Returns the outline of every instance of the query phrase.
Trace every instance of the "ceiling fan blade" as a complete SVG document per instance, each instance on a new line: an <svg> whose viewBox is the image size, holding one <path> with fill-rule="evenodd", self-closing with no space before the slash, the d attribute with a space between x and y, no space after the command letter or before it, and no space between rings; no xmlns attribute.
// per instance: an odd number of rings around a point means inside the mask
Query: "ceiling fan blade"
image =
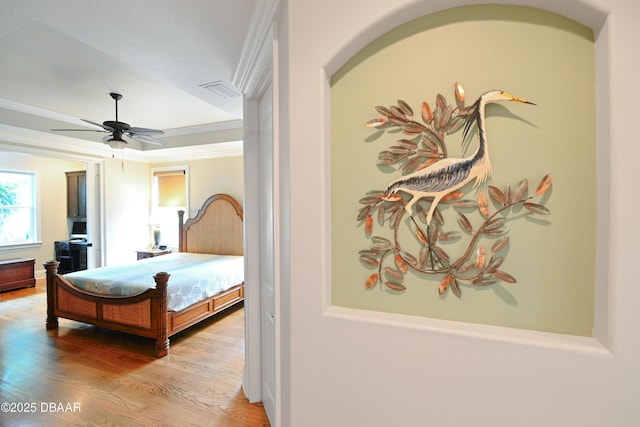
<svg viewBox="0 0 640 427"><path fill-rule="evenodd" d="M133 136L133 135L140 134L146 134L144 135L154 134L159 135L164 133L162 130L145 128L136 127L132 127L127 130L127 133Z"/></svg>
<svg viewBox="0 0 640 427"><path fill-rule="evenodd" d="M74 131L93 132L107 132L106 130L102 130L86 129L49 129L52 131Z"/></svg>
<svg viewBox="0 0 640 427"><path fill-rule="evenodd" d="M165 142L150 136L142 134L135 134L127 133L127 136L133 139L144 143L148 143L158 145L165 145Z"/></svg>
<svg viewBox="0 0 640 427"><path fill-rule="evenodd" d="M103 124L98 123L88 120L84 119L80 119L83 121L93 125L104 129L104 131L110 132L114 130L114 128L107 126Z"/></svg>

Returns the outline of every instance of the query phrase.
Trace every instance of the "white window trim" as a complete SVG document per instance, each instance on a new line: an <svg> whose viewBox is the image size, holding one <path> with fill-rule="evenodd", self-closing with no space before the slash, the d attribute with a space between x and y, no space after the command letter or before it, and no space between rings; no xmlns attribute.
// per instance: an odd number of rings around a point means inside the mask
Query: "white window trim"
<svg viewBox="0 0 640 427"><path fill-rule="evenodd" d="M37 248L42 245L41 236L41 213L42 209L41 202L41 189L40 174L38 171L26 170L21 170L2 168L0 172L19 174L28 174L33 176L33 210L34 208L33 228L34 240L26 242L14 242L4 243L0 242L0 251L30 248Z"/></svg>
<svg viewBox="0 0 640 427"><path fill-rule="evenodd" d="M190 200L190 194L189 165L173 165L172 166L156 167L151 168L151 198L150 215L153 216L155 212L155 209L158 203L155 185L154 184L154 174L158 172L184 171L185 175L186 208L186 214L185 218L189 218ZM150 229L150 235L151 233L151 227ZM177 223L177 217L176 220Z"/></svg>

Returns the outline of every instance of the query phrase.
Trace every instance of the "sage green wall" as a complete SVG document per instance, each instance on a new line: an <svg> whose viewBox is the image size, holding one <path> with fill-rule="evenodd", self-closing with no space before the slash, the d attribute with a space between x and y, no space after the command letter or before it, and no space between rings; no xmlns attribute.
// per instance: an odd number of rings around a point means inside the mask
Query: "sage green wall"
<svg viewBox="0 0 640 427"><path fill-rule="evenodd" d="M17 171L36 172L39 183L39 197L37 202L41 209L39 234L42 245L36 248L4 249L0 251L0 259L23 258L32 258L36 260L35 268L37 277L44 277L43 263L54 258L54 241L68 239L68 234L66 204L66 171L85 170L85 163L50 158L46 158L9 152L0 152L0 169L10 171Z"/></svg>
<svg viewBox="0 0 640 427"><path fill-rule="evenodd" d="M592 335L594 300L596 203L595 172L595 89L593 32L561 16L531 8L492 5L461 7L422 17L393 30L364 48L332 77L331 96L332 303L340 306L583 336ZM418 114L423 100L434 106L436 94L440 93L454 103L453 86L456 81L465 86L468 105L487 89L502 89L539 105L505 103L488 107L487 129L493 173L491 184L502 188L527 178L533 190L542 176L550 172L555 179L546 204L552 215L535 218L514 210L508 223L510 244L502 269L516 277L518 284L500 283L483 288L463 285L461 299L449 292L441 298L436 291L441 277L427 278L409 274L404 282L408 289L402 293L374 288L366 291L363 283L373 271L360 264L357 253L371 245L356 217L361 205L357 202L368 190L382 190L402 173L377 167L377 154L395 143L403 134L381 134L363 124L378 115L373 107L394 105L399 98L408 102ZM469 156L458 148L462 136L458 133L447 138L451 157ZM457 229L453 208L442 208L451 229ZM390 234L375 222L373 234ZM466 197L475 198L476 191L469 191ZM469 150L476 149L475 138Z"/></svg>

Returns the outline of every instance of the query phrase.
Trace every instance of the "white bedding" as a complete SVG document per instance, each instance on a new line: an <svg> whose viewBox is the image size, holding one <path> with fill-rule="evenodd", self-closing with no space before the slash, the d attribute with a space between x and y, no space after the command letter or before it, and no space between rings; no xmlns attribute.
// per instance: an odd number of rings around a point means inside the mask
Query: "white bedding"
<svg viewBox="0 0 640 427"><path fill-rule="evenodd" d="M187 253L173 253L165 255L143 259L128 265L104 267L70 273L63 276L75 286L95 294L117 296L133 296L155 287L154 275L159 272L166 272L170 274L168 285L168 311L178 311L206 298L244 282L244 265L243 256L216 255Z"/></svg>

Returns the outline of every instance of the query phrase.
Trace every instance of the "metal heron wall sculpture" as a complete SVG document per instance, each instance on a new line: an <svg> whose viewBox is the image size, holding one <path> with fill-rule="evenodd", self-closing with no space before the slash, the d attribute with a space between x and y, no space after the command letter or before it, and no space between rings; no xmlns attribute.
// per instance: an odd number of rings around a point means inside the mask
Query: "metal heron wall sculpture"
<svg viewBox="0 0 640 427"><path fill-rule="evenodd" d="M532 203L532 199L545 193L551 184L551 174L544 175L534 194L528 196L528 180L522 180L512 189L508 185L504 190L488 185L489 198L498 206L491 214L489 199L479 187L486 184L492 173L485 124L485 108L488 103L506 101L536 105L500 90L492 90L484 93L470 106L464 107L464 88L457 82L455 86L456 105L448 104L444 96L438 94L434 111L426 101L422 105L422 123L413 119L413 110L406 102L399 100L397 105L375 108L383 116L366 122L366 126L386 130L400 128L407 137L399 140L397 144L379 153L378 161L380 165L400 166L405 175L389 183L384 191L371 191L359 201L363 206L359 211L358 220L364 223L365 232L371 239L371 248L360 251L360 260L365 266L377 269L364 283L368 289L378 284L394 291L403 291L407 289L402 283L409 269L429 275L442 275L438 289L442 296L450 287L456 296L461 297L460 282L476 286L486 286L497 282L516 283L516 278L499 269L504 260L503 253L509 244L508 230L505 226L509 207L521 204L533 214L547 215L551 212L541 203ZM477 130L478 142L475 152L470 157L452 158L447 155L445 137L463 129L462 142L467 145L474 125ZM399 228L405 213L411 217L419 247L419 255L415 256L401 244ZM451 203L457 211L457 223L461 230L444 231L444 219L437 206L442 203ZM462 239L465 234L469 236L469 242L462 254L454 261L444 249L441 243ZM376 211L379 224L389 223L393 231L393 239L373 234L373 216ZM478 212L484 220L475 230L465 212L470 209ZM473 181L472 189L479 189L477 200L463 199L464 191ZM494 239L488 259L481 238ZM414 218L414 213L426 226L424 232ZM431 199L428 211L423 206L424 199ZM408 201L402 195L408 195Z"/></svg>

